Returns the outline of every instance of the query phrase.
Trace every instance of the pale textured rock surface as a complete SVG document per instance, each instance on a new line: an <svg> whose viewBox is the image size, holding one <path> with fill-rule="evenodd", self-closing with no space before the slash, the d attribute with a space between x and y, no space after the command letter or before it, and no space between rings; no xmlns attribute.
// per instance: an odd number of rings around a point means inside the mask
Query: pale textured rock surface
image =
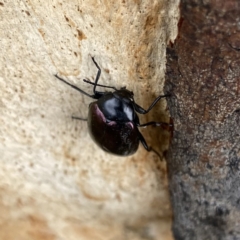
<svg viewBox="0 0 240 240"><path fill-rule="evenodd" d="M0 239L72 239L172 239L171 229L171 210L169 201L165 162L160 163L158 158L153 153L147 153L141 146L135 156L124 158L108 155L96 146L88 136L86 123L72 120L70 115L86 116L88 104L91 100L58 81L52 76L57 73L87 91L91 91L91 87L83 83L82 79L87 77L93 81L97 71L91 60L89 55L94 56L102 69L101 83L120 87L125 85L134 92L138 103L146 108L156 96L161 93L164 82L166 44L177 36L178 1L110 1L35 1L15 1L0 1L0 39L1 43L0 58L0 92L1 96L0 107L0 213ZM167 150L168 134L158 128L142 131L149 144L156 146L159 151ZM141 117L142 123L149 120L168 121L164 103L159 103L151 114Z"/></svg>

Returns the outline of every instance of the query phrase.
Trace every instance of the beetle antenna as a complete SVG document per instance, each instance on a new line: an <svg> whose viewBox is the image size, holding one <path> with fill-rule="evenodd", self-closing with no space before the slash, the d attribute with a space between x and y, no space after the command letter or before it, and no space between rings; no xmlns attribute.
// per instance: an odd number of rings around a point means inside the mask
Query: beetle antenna
<svg viewBox="0 0 240 240"><path fill-rule="evenodd" d="M95 79L95 83L93 89L93 93L96 94L96 87L101 74L101 69L95 60L93 56L92 59L95 65L98 69L98 72Z"/></svg>

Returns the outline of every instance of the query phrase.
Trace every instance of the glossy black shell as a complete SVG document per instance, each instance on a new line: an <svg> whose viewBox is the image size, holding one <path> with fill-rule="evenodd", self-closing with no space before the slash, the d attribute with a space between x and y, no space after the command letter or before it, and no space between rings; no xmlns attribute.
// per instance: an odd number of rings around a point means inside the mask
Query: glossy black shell
<svg viewBox="0 0 240 240"><path fill-rule="evenodd" d="M139 119L134 109L133 102L132 104L133 93L126 89L122 89L114 92L108 92L103 95L98 101L93 102L89 105L88 122L88 127L90 135L97 145L106 151L112 154L123 156L127 156L132 154L136 152L138 148L139 144L139 132L136 123L139 123Z"/></svg>
<svg viewBox="0 0 240 240"><path fill-rule="evenodd" d="M121 156L127 156L136 152L140 142L147 151L153 151L160 157L157 151L147 145L146 141L138 129L138 127L144 127L152 125L159 126L171 126L167 123L153 121L142 124L139 123L139 119L136 113L145 114L149 112L156 104L160 99L169 96L169 94L158 96L146 110L133 101L133 93L125 88L117 89L114 87L97 84L101 74L101 70L94 58L92 57L93 62L98 69L98 72L94 83L88 80L84 79L84 82L93 85L93 94L89 94L78 87L68 82L56 74L55 77L69 86L81 93L96 100L89 105L89 111L87 119L79 117L72 117L73 119L84 120L88 122L88 127L90 135L97 145L104 150L110 153ZM97 85L99 87L104 87L110 89L114 89L114 92L101 92L96 90Z"/></svg>

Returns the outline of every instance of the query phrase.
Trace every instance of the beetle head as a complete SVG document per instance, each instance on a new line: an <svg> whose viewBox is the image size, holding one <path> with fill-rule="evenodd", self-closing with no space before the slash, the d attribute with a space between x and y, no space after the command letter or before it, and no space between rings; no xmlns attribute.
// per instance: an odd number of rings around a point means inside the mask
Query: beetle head
<svg viewBox="0 0 240 240"><path fill-rule="evenodd" d="M128 89L125 88L127 87L122 87L121 89L116 91L113 93L115 97L122 99L125 99L131 102L133 101L133 96L134 96L133 92L128 90Z"/></svg>

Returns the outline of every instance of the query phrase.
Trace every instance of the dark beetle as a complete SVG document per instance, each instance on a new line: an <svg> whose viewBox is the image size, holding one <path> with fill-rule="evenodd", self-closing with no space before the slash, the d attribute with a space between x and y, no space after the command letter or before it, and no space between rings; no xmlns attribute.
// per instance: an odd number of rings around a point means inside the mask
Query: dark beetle
<svg viewBox="0 0 240 240"><path fill-rule="evenodd" d="M84 79L85 82L93 85L93 95L87 93L56 75L55 77L87 96L98 100L90 103L89 107L88 118L84 119L77 117L73 117L73 118L87 121L90 135L97 145L104 150L110 153L121 156L127 156L133 154L137 151L139 144L139 140L147 151L153 151L159 155L155 150L148 146L143 136L139 131L138 127L142 127L150 125L161 126L169 126L169 124L160 122L150 122L143 124L139 124L139 119L136 113L145 114L149 112L160 99L170 95L161 95L156 98L147 110L145 110L137 104L135 103L132 92L123 87L119 90L114 87L97 84L101 73L100 68L92 56L93 63L98 67L98 72L94 83ZM97 86L114 89L114 92L100 92L95 90Z"/></svg>

